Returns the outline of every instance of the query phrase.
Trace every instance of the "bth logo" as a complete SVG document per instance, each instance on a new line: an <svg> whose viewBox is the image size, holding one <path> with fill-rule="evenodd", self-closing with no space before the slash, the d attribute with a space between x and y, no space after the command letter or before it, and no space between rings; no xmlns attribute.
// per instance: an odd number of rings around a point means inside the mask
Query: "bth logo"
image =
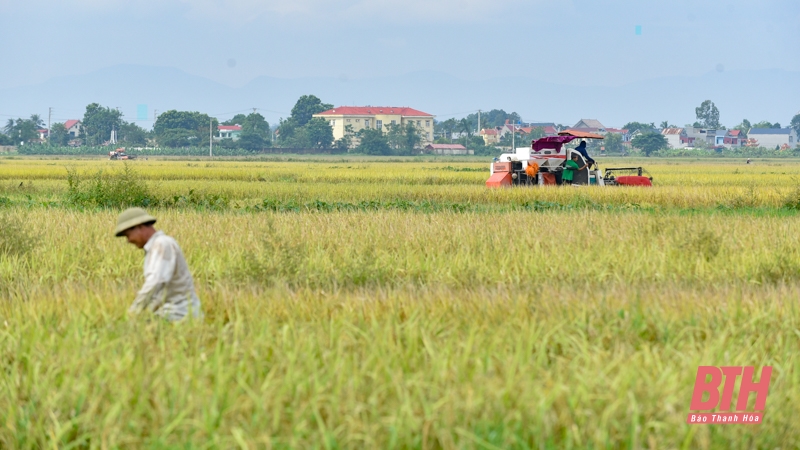
<svg viewBox="0 0 800 450"><path fill-rule="evenodd" d="M697 373L690 409L694 411L704 411L713 410L719 405L719 412L709 413L690 413L687 417L687 424L763 423L763 412L767 398L772 370L771 366L763 366L758 383L753 380L754 366L729 366L725 367L707 366L699 366ZM736 380L741 375L742 377L736 403L736 412L731 411L732 398ZM756 396L754 411L747 412L749 394L755 392ZM724 377L724 383L721 396L719 389ZM704 393L708 393L708 399L703 401Z"/></svg>

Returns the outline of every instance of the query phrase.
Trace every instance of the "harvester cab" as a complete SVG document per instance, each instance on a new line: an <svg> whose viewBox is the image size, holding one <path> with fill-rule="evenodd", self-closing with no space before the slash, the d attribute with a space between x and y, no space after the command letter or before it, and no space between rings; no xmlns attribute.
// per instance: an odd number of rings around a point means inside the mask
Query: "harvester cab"
<svg viewBox="0 0 800 450"><path fill-rule="evenodd" d="M530 186L557 185L564 184L563 175L567 161L577 154L579 167L583 167L586 163L584 156L574 149L566 149L563 145L577 139L604 139L602 135L574 130L565 130L554 136L545 137L531 142L531 147L516 148L514 153L505 153L494 159L490 167L491 176L486 182L486 187L496 187L520 185ZM572 185L621 185L652 186L652 178L642 176L643 168L634 168L638 173L625 176L615 176L621 172L627 172L630 168L609 168L604 172L596 163L591 167L587 167L573 174Z"/></svg>

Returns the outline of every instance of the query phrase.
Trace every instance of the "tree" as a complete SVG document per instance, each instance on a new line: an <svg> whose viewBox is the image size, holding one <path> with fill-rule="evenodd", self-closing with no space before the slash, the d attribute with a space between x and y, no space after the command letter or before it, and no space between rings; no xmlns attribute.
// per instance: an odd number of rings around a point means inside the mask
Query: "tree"
<svg viewBox="0 0 800 450"><path fill-rule="evenodd" d="M55 123L51 125L49 140L50 145L57 146L65 146L69 143L70 137L63 123Z"/></svg>
<svg viewBox="0 0 800 450"><path fill-rule="evenodd" d="M642 150L646 156L650 156L654 152L667 148L668 143L665 137L659 133L651 132L646 132L635 137L632 141L633 146Z"/></svg>
<svg viewBox="0 0 800 450"><path fill-rule="evenodd" d="M147 141L147 131L140 127L134 123L123 122L119 130L119 142L126 145L146 145Z"/></svg>
<svg viewBox="0 0 800 450"><path fill-rule="evenodd" d="M436 123L435 128L438 128L438 131L442 133L442 137L452 140L452 135L454 131L458 128L458 122L455 118L451 118L444 121Z"/></svg>
<svg viewBox="0 0 800 450"><path fill-rule="evenodd" d="M355 134L352 125L345 125L344 129L344 133L343 137L338 140L334 141L334 148L345 151L347 151L352 147L353 143L353 135Z"/></svg>
<svg viewBox="0 0 800 450"><path fill-rule="evenodd" d="M493 109L489 111L481 113L480 122L480 128L491 128L504 125L508 121L509 123L516 124L522 120L519 114L515 112L509 113L501 109ZM478 113L472 113L465 118L473 130L477 130L478 126Z"/></svg>
<svg viewBox="0 0 800 450"><path fill-rule="evenodd" d="M793 117L790 123L790 127L794 129L799 136L800 136L800 113L799 113Z"/></svg>
<svg viewBox="0 0 800 450"><path fill-rule="evenodd" d="M655 129L654 123L642 123L633 121L635 122L630 122L624 125L622 128L628 130L628 133L632 134L637 131L642 130L651 130Z"/></svg>
<svg viewBox="0 0 800 450"><path fill-rule="evenodd" d="M357 148L356 147L357 152L372 155L387 155L391 154L391 149L388 144L386 137L379 129L366 128L359 131L360 142Z"/></svg>
<svg viewBox="0 0 800 450"><path fill-rule="evenodd" d="M245 120L248 117L243 114L236 114L234 117L226 121L222 122L221 121L221 125L225 125L229 126L236 125L242 125Z"/></svg>
<svg viewBox="0 0 800 450"><path fill-rule="evenodd" d="M310 147L317 148L330 148L334 140L333 131L329 123L325 119L319 118L313 118L303 127L307 141Z"/></svg>
<svg viewBox="0 0 800 450"><path fill-rule="evenodd" d="M459 130L463 133L469 138L471 138L473 134L473 129L472 125L468 119L466 118L462 118L459 122Z"/></svg>
<svg viewBox="0 0 800 450"><path fill-rule="evenodd" d="M333 108L333 105L322 103L320 99L313 95L303 95L297 101L291 112L291 118L295 120L297 126L303 126L311 120L313 115Z"/></svg>
<svg viewBox="0 0 800 450"><path fill-rule="evenodd" d="M218 124L218 120L205 114L198 112L192 112L171 110L159 115L154 125L153 132L159 144L168 147L205 146L209 145L209 126L213 130L217 130Z"/></svg>
<svg viewBox="0 0 800 450"><path fill-rule="evenodd" d="M609 153L622 153L623 151L622 137L621 134L615 133L607 133L604 140L603 145L605 147L605 151Z"/></svg>
<svg viewBox="0 0 800 450"><path fill-rule="evenodd" d="M87 104L82 123L86 142L90 145L100 145L111 139L112 130L120 130L122 123L122 114L117 110L102 106L97 103Z"/></svg>
<svg viewBox="0 0 800 450"><path fill-rule="evenodd" d="M15 120L9 118L4 128L4 131L10 141L15 144L19 144L29 142L38 139L38 129L40 129L40 121L37 115L32 115L30 119L23 119L19 118Z"/></svg>
<svg viewBox="0 0 800 450"><path fill-rule="evenodd" d="M270 138L271 129L269 124L261 114L255 112L245 116L240 114L234 117L235 123L242 126L241 134L237 142L238 147L251 151L263 149Z"/></svg>
<svg viewBox="0 0 800 450"><path fill-rule="evenodd" d="M702 124L703 127L711 129L717 129L720 127L719 118L719 111L715 105L711 100L705 100L700 106L695 109L697 121Z"/></svg>
<svg viewBox="0 0 800 450"><path fill-rule="evenodd" d="M412 154L414 149L422 142L422 132L413 122L409 122L405 125L391 124L387 125L387 141L390 147L394 150L396 154L404 154L408 155Z"/></svg>

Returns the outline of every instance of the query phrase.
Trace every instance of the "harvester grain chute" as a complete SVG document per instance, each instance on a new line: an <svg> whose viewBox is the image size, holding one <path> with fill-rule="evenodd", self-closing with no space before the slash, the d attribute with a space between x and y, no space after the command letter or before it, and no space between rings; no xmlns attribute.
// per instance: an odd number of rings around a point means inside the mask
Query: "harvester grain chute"
<svg viewBox="0 0 800 450"><path fill-rule="evenodd" d="M565 149L564 145L576 139L604 139L602 135L574 130L566 130L554 135L532 141L530 147L517 148L515 153L505 153L496 158L490 166L491 172L490 178L486 182L486 187L561 185L562 175L567 160L571 158L573 153L577 154L579 167L585 165L586 159L574 149ZM595 163L594 168L588 167L575 173L571 185L623 186L652 186L652 177L645 176L646 171L641 167L621 167L601 169Z"/></svg>

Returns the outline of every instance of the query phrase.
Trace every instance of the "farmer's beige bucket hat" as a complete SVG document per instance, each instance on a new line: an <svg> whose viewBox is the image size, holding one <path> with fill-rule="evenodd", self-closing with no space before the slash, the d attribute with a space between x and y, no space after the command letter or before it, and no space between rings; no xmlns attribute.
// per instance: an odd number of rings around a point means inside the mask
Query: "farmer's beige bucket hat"
<svg viewBox="0 0 800 450"><path fill-rule="evenodd" d="M142 208L129 208L120 214L115 231L115 236L122 236L125 231L136 226L148 223L152 223L156 222L156 218L150 215Z"/></svg>

